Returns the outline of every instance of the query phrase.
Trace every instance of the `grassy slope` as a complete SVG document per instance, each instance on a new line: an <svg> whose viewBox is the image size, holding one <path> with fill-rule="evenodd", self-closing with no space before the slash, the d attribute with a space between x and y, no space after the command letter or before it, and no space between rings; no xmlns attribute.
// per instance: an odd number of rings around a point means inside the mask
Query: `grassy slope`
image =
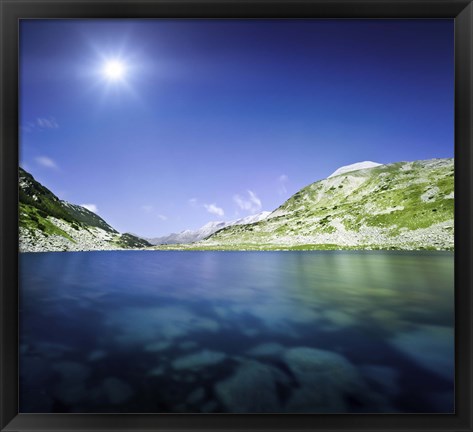
<svg viewBox="0 0 473 432"><path fill-rule="evenodd" d="M440 243L435 239L414 240L405 244L410 248L434 249L441 248L449 249L450 239L453 245L453 159L434 160L392 164L344 174L316 182L302 189L285 202L266 220L250 225L228 227L216 233L203 242L182 248L210 250L229 249L314 249L399 248L399 235L430 227L443 222L452 221L451 227L446 226Z"/></svg>
<svg viewBox="0 0 473 432"><path fill-rule="evenodd" d="M35 180L32 175L20 168L19 173L20 186L19 191L19 203L36 209L39 214L44 218L50 216L64 220L72 225L98 227L108 232L115 233L117 232L101 218L99 216L83 207L67 203L61 200L48 189Z"/></svg>
<svg viewBox="0 0 473 432"><path fill-rule="evenodd" d="M151 244L145 240L128 233L125 233L120 235L116 242L118 246L125 248L142 248L151 246Z"/></svg>
<svg viewBox="0 0 473 432"><path fill-rule="evenodd" d="M93 234L93 228L99 228L113 235L112 246L127 248L145 247L150 246L149 242L129 234L120 234L100 217L94 213L81 206L71 204L61 200L48 189L35 180L32 175L19 168L19 227L26 229L33 237L37 237L36 233L40 232L46 236L59 235L74 243L78 243L75 233L80 237L81 230L86 230ZM52 218L58 219L67 223L70 228L69 233L55 224Z"/></svg>
<svg viewBox="0 0 473 432"><path fill-rule="evenodd" d="M19 205L19 226L25 228L34 234L38 230L47 235L60 235L73 242L76 242L71 236L47 219L47 216L45 212L31 205L20 202ZM75 226L73 223L71 226Z"/></svg>

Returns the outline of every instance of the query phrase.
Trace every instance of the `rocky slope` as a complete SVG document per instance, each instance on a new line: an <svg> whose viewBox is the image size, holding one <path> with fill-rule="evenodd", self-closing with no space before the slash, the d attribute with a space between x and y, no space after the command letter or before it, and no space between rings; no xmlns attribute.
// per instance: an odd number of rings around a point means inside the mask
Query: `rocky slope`
<svg viewBox="0 0 473 432"><path fill-rule="evenodd" d="M20 168L19 173L19 242L20 252L62 251L103 250L137 248L150 246L149 242L129 234L120 234L96 214L83 207L61 200L50 191L34 179L32 175Z"/></svg>
<svg viewBox="0 0 473 432"><path fill-rule="evenodd" d="M252 224L226 227L194 246L204 249L348 249L432 249L451 250L454 246L454 159L432 159L422 161L404 162L382 165L370 162L371 166L360 169L358 164L339 169L326 179L313 183L299 191L263 220Z"/></svg>

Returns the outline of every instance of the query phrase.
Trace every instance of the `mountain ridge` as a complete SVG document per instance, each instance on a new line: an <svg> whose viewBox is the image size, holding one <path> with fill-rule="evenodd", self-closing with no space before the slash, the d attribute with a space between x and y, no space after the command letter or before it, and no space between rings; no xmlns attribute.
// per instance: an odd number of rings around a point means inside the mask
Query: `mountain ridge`
<svg viewBox="0 0 473 432"><path fill-rule="evenodd" d="M204 239L218 231L228 226L248 224L260 221L267 217L272 212L264 211L259 213L227 222L223 221L211 221L196 230L184 230L178 233L172 233L168 235L154 238L144 238L153 245L166 244L185 244L197 242Z"/></svg>
<svg viewBox="0 0 473 432"><path fill-rule="evenodd" d="M397 249L416 250L423 249L454 250L454 158L444 158L384 164L366 161L341 167L326 178L305 186L271 212L264 212L227 222L213 220L197 230L185 230L179 233L147 240L128 233L120 234L99 216L83 207L61 200L24 170L19 169L19 191L20 251L102 250L140 248L164 249L231 250L328 249ZM159 241L159 245L152 246L150 241Z"/></svg>
<svg viewBox="0 0 473 432"><path fill-rule="evenodd" d="M35 180L33 176L20 167L19 172L19 247L21 252L62 251L101 250L136 248L152 246L144 240L127 233L121 234L98 215L84 207L61 200L47 188Z"/></svg>
<svg viewBox="0 0 473 432"><path fill-rule="evenodd" d="M205 240L195 244L192 248L209 249L265 250L270 249L401 249L414 250L425 249L454 250L454 164L452 158L445 158L387 164L347 172L312 183L298 191L271 213L265 220L246 226L227 227L215 233Z"/></svg>

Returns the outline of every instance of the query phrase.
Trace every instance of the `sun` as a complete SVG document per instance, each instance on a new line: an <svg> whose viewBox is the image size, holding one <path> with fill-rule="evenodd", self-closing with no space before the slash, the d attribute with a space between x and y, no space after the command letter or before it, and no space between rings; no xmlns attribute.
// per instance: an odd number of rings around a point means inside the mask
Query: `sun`
<svg viewBox="0 0 473 432"><path fill-rule="evenodd" d="M118 81L124 78L126 72L126 68L125 64L121 61L117 60L111 60L104 63L103 69L103 73L106 78L111 81Z"/></svg>

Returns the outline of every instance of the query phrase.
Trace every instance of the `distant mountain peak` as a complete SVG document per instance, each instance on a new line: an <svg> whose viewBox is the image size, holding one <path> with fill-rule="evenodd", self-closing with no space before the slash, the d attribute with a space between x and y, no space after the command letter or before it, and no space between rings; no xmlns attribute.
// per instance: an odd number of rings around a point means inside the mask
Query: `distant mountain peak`
<svg viewBox="0 0 473 432"><path fill-rule="evenodd" d="M178 233L173 233L166 236L154 238L145 239L154 245L159 244L180 244L193 243L204 239L221 229L235 225L245 225L255 223L267 218L270 212L266 211L263 211L257 214L226 222L224 221L211 221L196 230L185 230Z"/></svg>
<svg viewBox="0 0 473 432"><path fill-rule="evenodd" d="M347 173L363 169L373 168L379 166L383 165L381 164L376 162L368 161L362 161L364 162L360 162L340 167L334 172L330 175L329 174L328 178L333 177Z"/></svg>

